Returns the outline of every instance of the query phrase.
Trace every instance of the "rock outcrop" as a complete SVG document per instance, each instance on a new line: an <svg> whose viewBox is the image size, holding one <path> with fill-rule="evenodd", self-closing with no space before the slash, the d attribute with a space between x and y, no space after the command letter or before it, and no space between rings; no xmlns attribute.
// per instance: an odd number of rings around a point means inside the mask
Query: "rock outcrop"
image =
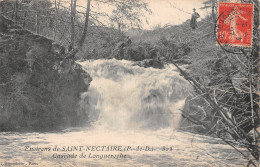
<svg viewBox="0 0 260 167"><path fill-rule="evenodd" d="M56 44L51 40L42 36L34 34L17 26L10 20L2 16L0 18L0 116L0 131L27 130L35 130L35 131L59 129L70 126L76 126L87 122L88 116L86 112L79 109L78 105L81 93L86 92L92 79L89 74L82 70L80 65L76 64L72 59L64 59L65 55L64 48Z"/></svg>
<svg viewBox="0 0 260 167"><path fill-rule="evenodd" d="M135 65L146 68L150 67L157 68L161 69L165 67L164 66L163 62L159 61L160 60L150 59L143 59L145 60L135 62L134 65Z"/></svg>

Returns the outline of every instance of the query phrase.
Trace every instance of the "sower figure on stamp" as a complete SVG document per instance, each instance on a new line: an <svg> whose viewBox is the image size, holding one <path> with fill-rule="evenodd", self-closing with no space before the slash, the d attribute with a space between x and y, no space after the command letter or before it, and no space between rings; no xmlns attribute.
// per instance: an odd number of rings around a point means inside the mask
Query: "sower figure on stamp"
<svg viewBox="0 0 260 167"><path fill-rule="evenodd" d="M200 16L196 11L195 7L193 10L193 13L191 19L191 23L190 24L193 31L195 31L195 30L197 27L197 20Z"/></svg>
<svg viewBox="0 0 260 167"><path fill-rule="evenodd" d="M238 6L235 6L234 9L226 19L224 22L224 23L228 25L229 23L230 27L231 34L230 38L232 43L233 42L236 40L241 40L242 43L243 41L243 39L244 33L240 31L237 27L238 23L239 25L238 20L239 18L245 21L246 21L248 20L240 15L243 13L242 11L238 9Z"/></svg>

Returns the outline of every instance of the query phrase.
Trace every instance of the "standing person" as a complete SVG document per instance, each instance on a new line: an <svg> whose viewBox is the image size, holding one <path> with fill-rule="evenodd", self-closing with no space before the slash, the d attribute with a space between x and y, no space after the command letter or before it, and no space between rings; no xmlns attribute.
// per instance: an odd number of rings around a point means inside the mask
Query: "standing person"
<svg viewBox="0 0 260 167"><path fill-rule="evenodd" d="M191 19L191 24L190 24L193 31L195 31L195 30L197 27L197 20L200 16L196 11L196 10L194 7L193 12Z"/></svg>

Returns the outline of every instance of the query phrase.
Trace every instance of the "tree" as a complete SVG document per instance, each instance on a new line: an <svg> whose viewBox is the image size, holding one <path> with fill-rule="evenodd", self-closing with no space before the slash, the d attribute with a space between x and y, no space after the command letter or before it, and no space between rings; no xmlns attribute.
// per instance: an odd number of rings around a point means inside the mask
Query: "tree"
<svg viewBox="0 0 260 167"><path fill-rule="evenodd" d="M111 13L113 13L111 18L110 19L118 24L120 28L120 33L122 29L128 28L127 24L128 26L130 23L129 27L138 26L140 27L142 22L140 18L144 16L143 10L144 11L150 12L151 11L147 8L147 4L142 2L139 0L132 0L128 1L118 0L120 1L114 0L103 0L105 1L96 0L96 2L100 3L104 3L106 4L115 6L117 8ZM87 0L87 4L86 11L84 15L85 19L82 34L80 39L78 42L77 48L73 50L68 54L67 58L74 57L74 55L79 51L77 50L81 50L85 40L87 36L89 23L90 21L90 16L92 16L92 22L96 22L100 23L100 21L96 19L94 19L93 15L98 14L100 13L91 12L91 0ZM74 5L76 0L70 0L73 1ZM71 6L73 6L72 3ZM70 25L73 26L75 25Z"/></svg>
<svg viewBox="0 0 260 167"><path fill-rule="evenodd" d="M199 8L202 9L211 9L211 15L213 23L215 23L216 19L217 8L216 8L218 0L209 0L205 1L202 3L206 6ZM212 29L213 29L215 25L212 24Z"/></svg>
<svg viewBox="0 0 260 167"><path fill-rule="evenodd" d="M115 9L113 9L111 18L110 19L113 25L115 25L116 24L118 29L120 33L124 30L135 27L136 28L142 28L142 18L144 18L146 13L151 14L151 10L149 9L148 8L148 4L140 1L141 0L132 0L126 1L120 0L122 1L110 1L115 3Z"/></svg>
<svg viewBox="0 0 260 167"><path fill-rule="evenodd" d="M77 55L78 51L82 49L82 47L87 35L88 26L89 22L89 18L90 10L91 0L87 0L87 4L85 18L85 22L83 30L82 36L78 42L77 47L78 48L73 49L67 54L66 59L73 58L75 55L76 53ZM75 26L73 25L72 25L73 27Z"/></svg>
<svg viewBox="0 0 260 167"><path fill-rule="evenodd" d="M71 43L70 45L73 50L75 43L75 24L76 10L77 0L71 0L71 15L70 13L71 17Z"/></svg>
<svg viewBox="0 0 260 167"><path fill-rule="evenodd" d="M106 17L105 19L113 22L113 24L117 24L121 25L120 31L134 26L141 27L142 21L139 17L144 17L144 12L149 11L146 3L144 3L139 0L132 0L128 1L118 0L97 0L93 1L94 6L101 3L111 6L113 6L113 13L100 13L94 10L90 5L91 1L86 0L88 6L84 7L77 5L77 0L71 0L69 6L62 0L54 0L52 5L52 1L48 0L32 0L14 1L4 0L1 4L1 9L4 15L15 20L17 20L17 24L33 32L46 36L51 36L57 42L67 47L75 48L82 47L84 42L88 35L89 25L91 30L98 27L107 27L110 25L105 25L100 21L100 17ZM83 8L86 12L81 12ZM118 14L118 19L114 19Z"/></svg>

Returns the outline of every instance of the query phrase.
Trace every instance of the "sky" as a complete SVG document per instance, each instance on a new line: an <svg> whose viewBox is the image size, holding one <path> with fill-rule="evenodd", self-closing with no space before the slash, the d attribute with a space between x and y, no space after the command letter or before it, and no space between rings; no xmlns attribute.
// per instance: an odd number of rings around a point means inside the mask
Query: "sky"
<svg viewBox="0 0 260 167"><path fill-rule="evenodd" d="M184 12L183 11L192 13L192 8L196 8L201 17L200 19L205 17L208 11L204 9L204 10L199 9L199 8L204 6L203 2L206 0L142 0L145 2L149 4L149 8L150 8L154 14L145 16L148 18L149 24L144 23L143 28L146 29L151 29L158 25L163 26L167 24L172 25L176 25L181 24L186 21L186 20L191 18L191 14L188 14ZM100 12L107 12L111 11L112 8L108 6L102 5L104 6L101 5L97 7L96 5L92 3L93 7L94 6L93 10L97 10ZM78 4L82 6L86 6L86 1L88 0L78 0ZM182 10L184 11L179 10L173 7L174 6Z"/></svg>
<svg viewBox="0 0 260 167"><path fill-rule="evenodd" d="M176 25L180 24L191 18L191 14L187 14L192 13L192 9L194 8L198 9L196 11L200 14L201 18L204 18L206 14L206 10L200 10L199 8L204 6L203 2L206 0L146 0L145 2L149 3L149 6L153 13L151 16L148 16L150 24L148 25L144 25L144 28L147 29L153 28L154 26L159 25L164 26L165 24ZM178 9L174 8L177 7ZM188 13L184 13L187 12L189 12ZM179 11L182 10L184 11Z"/></svg>

